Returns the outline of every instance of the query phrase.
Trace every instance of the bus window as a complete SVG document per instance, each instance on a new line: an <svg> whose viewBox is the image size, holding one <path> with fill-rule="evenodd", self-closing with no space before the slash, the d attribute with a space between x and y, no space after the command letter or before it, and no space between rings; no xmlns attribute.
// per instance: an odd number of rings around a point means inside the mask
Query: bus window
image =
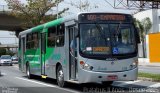
<svg viewBox="0 0 160 93"><path fill-rule="evenodd" d="M38 33L33 33L33 40L34 44L33 45L35 46L33 46L35 49L38 48L39 43L38 40Z"/></svg>
<svg viewBox="0 0 160 93"><path fill-rule="evenodd" d="M58 25L57 30L57 38L56 45L59 47L64 46L64 35L65 29L64 24L60 24L62 25Z"/></svg>
<svg viewBox="0 0 160 93"><path fill-rule="evenodd" d="M38 33L36 32L37 33L32 33L27 35L27 39L26 48L29 49L34 49L38 48L38 43L39 45L38 38Z"/></svg>
<svg viewBox="0 0 160 93"><path fill-rule="evenodd" d="M48 29L48 47L55 47L56 37L56 27L52 27Z"/></svg>

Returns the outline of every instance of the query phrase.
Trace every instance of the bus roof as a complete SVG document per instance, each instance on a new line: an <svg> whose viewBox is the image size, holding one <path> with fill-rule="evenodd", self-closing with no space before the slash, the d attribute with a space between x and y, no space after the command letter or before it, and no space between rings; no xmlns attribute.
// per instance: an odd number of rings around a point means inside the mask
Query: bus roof
<svg viewBox="0 0 160 93"><path fill-rule="evenodd" d="M19 33L19 36L27 34L33 32L37 32L41 31L42 32L45 28L49 28L50 27L55 26L61 23L73 20L78 20L78 15L83 14L89 13L87 14L92 13L107 13L111 14L109 13L114 14L123 14L128 15L130 14L120 13L115 13L111 12L113 13L109 12L81 12L76 15L74 14L75 15L71 15L61 18L48 22L44 24L39 25L35 27L25 30Z"/></svg>
<svg viewBox="0 0 160 93"><path fill-rule="evenodd" d="M61 18L48 22L44 24L39 25L35 27L25 30L19 33L19 36L24 35L28 33L35 32L43 31L43 29L47 28L58 25L58 24L69 21L75 19L75 20L78 19L78 16L76 19L76 16L74 15L70 16L69 16L62 18Z"/></svg>

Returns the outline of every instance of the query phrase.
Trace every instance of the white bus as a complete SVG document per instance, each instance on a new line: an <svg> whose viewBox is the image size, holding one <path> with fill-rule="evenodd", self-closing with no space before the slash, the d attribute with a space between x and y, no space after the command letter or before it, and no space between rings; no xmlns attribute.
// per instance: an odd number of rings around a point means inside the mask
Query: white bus
<svg viewBox="0 0 160 93"><path fill-rule="evenodd" d="M21 71L26 72L28 78L34 78L33 74L34 75L42 76L42 78L50 78L57 79L58 86L63 87L67 82L82 83L87 83L92 82L97 83L102 82L103 84L110 85L114 81L129 81L137 79L138 69L138 58L137 58L139 38L137 29L135 28L134 21L131 15L127 14L115 13L79 13L78 15L66 17L55 20L24 31L19 34L19 67Z"/></svg>

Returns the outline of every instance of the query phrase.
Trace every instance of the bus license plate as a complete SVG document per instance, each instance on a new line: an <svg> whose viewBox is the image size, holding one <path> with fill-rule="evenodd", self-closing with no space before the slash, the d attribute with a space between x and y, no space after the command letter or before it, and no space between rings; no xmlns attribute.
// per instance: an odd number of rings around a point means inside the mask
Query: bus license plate
<svg viewBox="0 0 160 93"><path fill-rule="evenodd" d="M107 78L107 80L117 80L118 78L118 76L116 75L109 75Z"/></svg>

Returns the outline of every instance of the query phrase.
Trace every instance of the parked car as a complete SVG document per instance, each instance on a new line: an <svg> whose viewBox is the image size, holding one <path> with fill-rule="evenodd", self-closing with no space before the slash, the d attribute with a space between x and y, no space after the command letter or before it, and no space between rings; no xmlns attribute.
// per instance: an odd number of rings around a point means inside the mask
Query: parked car
<svg viewBox="0 0 160 93"><path fill-rule="evenodd" d="M11 57L10 55L2 55L0 58L0 66L3 65L7 64L11 66L12 66L12 62Z"/></svg>
<svg viewBox="0 0 160 93"><path fill-rule="evenodd" d="M18 62L18 57L16 56L12 56L11 60L12 58L12 63L15 64L19 63Z"/></svg>

